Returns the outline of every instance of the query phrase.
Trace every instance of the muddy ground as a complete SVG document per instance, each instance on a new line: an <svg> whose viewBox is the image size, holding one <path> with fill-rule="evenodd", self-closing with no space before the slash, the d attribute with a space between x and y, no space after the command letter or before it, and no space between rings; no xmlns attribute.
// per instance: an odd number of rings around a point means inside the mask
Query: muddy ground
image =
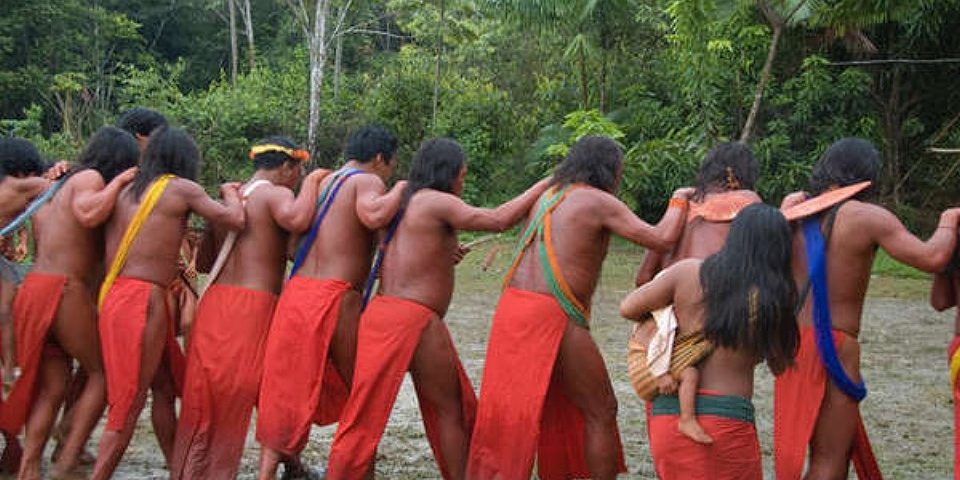
<svg viewBox="0 0 960 480"><path fill-rule="evenodd" d="M866 308L863 332L863 372L871 392L861 408L882 469L888 478L950 478L952 457L952 403L949 395L945 349L953 333L953 312L935 313L925 301L929 282L905 279L874 278ZM609 258L595 302L592 331L605 356L620 403L619 420L629 472L620 478L655 478L650 461L641 401L632 392L625 370L625 343L629 325L617 315L617 305L632 283L632 273L641 255L632 249L621 248ZM503 253L489 272L479 270L480 255L473 254L458 271L458 289L446 320L474 387L479 387L488 332L506 259ZM424 434L414 392L408 376L397 401L378 453L377 477L388 479L440 478ZM167 478L167 474L146 414L143 415L131 446L117 472L116 478L133 479ZM756 383L757 422L766 476L772 479L772 376L759 367ZM303 459L312 464L324 465L334 428L314 428ZM240 478L254 478L259 451L251 431L243 459Z"/></svg>

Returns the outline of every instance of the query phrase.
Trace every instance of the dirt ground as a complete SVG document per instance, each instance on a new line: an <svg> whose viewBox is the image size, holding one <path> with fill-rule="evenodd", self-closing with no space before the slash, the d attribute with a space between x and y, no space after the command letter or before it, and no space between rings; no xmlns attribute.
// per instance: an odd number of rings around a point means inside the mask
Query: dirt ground
<svg viewBox="0 0 960 480"><path fill-rule="evenodd" d="M867 302L863 331L863 370L870 392L861 409L883 472L890 478L950 479L952 453L952 406L948 387L945 349L953 334L953 310L937 314L927 304L928 281L875 278L871 286L871 297ZM625 364L625 344L630 325L617 314L618 303L632 284L632 274L641 256L633 249L619 248L608 260L594 306L592 332L605 357L620 402L619 421L629 472L620 478L640 479L655 478L650 461L642 404L629 385ZM489 271L484 272L477 266L483 255L473 254L458 271L458 290L446 318L465 368L478 389L491 319L496 300L509 246ZM412 384L407 380L402 388L378 453L377 477L387 479L440 478L424 434ZM138 431L115 477L134 480L168 477L146 414L141 417ZM772 378L766 370L758 367L755 395L758 428L766 477L772 479ZM304 458L309 464L324 465L334 428L314 428ZM251 430L242 464L240 478L254 478L259 451Z"/></svg>

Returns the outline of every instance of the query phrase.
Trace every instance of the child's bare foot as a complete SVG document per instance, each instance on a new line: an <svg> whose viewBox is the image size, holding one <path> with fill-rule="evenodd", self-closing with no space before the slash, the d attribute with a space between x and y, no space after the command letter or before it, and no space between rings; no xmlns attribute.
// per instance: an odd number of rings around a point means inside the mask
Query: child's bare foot
<svg viewBox="0 0 960 480"><path fill-rule="evenodd" d="M712 444L712 438L704 431L695 418L688 419L680 419L678 423L678 431L696 442L703 444Z"/></svg>

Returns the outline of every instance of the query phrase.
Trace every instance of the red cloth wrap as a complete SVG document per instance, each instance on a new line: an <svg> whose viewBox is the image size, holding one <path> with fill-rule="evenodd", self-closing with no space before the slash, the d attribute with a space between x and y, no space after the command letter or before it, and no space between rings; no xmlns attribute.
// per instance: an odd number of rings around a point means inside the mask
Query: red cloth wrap
<svg viewBox="0 0 960 480"><path fill-rule="evenodd" d="M952 396L954 405L954 428L955 432L954 439L954 480L960 480L960 382L953 386ZM958 348L960 348L960 335L954 337L948 348L948 367L950 361Z"/></svg>
<svg viewBox="0 0 960 480"><path fill-rule="evenodd" d="M781 480L801 479L808 449L825 395L828 379L817 349L814 330L811 325L801 325L800 330L801 336L799 349L794 366L775 378L774 419L774 448L776 479ZM865 480L881 479L882 475L872 451L862 419L859 414L851 421L857 422L857 430L851 450L851 457L859 478ZM833 335L838 352L847 336L844 332L834 330Z"/></svg>
<svg viewBox="0 0 960 480"><path fill-rule="evenodd" d="M199 305L189 348L185 384L176 436L171 475L173 479L217 479L230 480L236 478L253 407L256 403L263 366L264 349L271 319L277 298L273 293L216 284L209 287Z"/></svg>
<svg viewBox="0 0 960 480"><path fill-rule="evenodd" d="M21 376L14 385L13 389L0 410L0 429L15 435L25 426L34 398L42 355L47 342L49 330L56 316L64 288L68 280L65 276L30 272L26 277L16 293L13 308L13 316L15 328L17 364L21 367Z"/></svg>
<svg viewBox="0 0 960 480"><path fill-rule="evenodd" d="M553 372L560 343L569 320L555 299L548 295L508 287L502 295L495 313L488 346L476 425L471 444L466 477L473 479L525 479L530 477L535 455L538 461L538 476L545 480L589 477L584 444L584 422L581 413L566 396L557 376ZM621 445L619 449L619 472L626 472Z"/></svg>
<svg viewBox="0 0 960 480"><path fill-rule="evenodd" d="M425 306L409 300L380 295L374 298L361 317L353 386L331 448L327 478L338 480L363 478L377 448L403 380L424 329L436 313ZM439 452L439 425L433 407L418 395L426 433L443 479L452 478ZM459 377L462 411L466 433L472 431L476 410L475 392L458 358L455 353L450 360L455 362ZM453 344L447 331L447 338L453 350Z"/></svg>
<svg viewBox="0 0 960 480"><path fill-rule="evenodd" d="M763 474L757 433L754 423L712 415L697 415L697 421L714 442L711 446L698 443L678 431L678 416L662 415L650 416L650 404L647 403L648 431L651 453L658 477L662 480L763 480ZM713 393L701 390L697 395L708 395Z"/></svg>
<svg viewBox="0 0 960 480"><path fill-rule="evenodd" d="M311 426L315 422L322 425L333 423L339 419L347 393L346 386L329 358L329 347L338 321L341 299L351 287L349 283L339 280L320 280L295 275L285 286L276 307L266 344L261 391L259 400L256 437L260 443L287 455L299 454L307 442Z"/></svg>
<svg viewBox="0 0 960 480"><path fill-rule="evenodd" d="M106 430L121 431L127 420L138 390L142 355L143 339L152 288L162 288L148 281L127 277L118 277L105 298L99 314L99 330L107 387L108 412ZM164 297L160 297L164 308L167 335L163 359L173 376L173 381L178 395L182 390L185 367L185 357L175 337L175 329Z"/></svg>

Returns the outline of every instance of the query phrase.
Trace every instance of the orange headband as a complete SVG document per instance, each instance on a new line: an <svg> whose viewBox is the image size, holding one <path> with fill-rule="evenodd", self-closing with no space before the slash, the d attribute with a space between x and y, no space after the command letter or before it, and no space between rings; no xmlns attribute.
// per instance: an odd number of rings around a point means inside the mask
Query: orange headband
<svg viewBox="0 0 960 480"><path fill-rule="evenodd" d="M273 152L283 153L293 159L301 161L305 161L309 160L310 156L308 151L300 149L293 149L274 144L266 144L253 146L249 153L249 157L252 161L256 155Z"/></svg>

